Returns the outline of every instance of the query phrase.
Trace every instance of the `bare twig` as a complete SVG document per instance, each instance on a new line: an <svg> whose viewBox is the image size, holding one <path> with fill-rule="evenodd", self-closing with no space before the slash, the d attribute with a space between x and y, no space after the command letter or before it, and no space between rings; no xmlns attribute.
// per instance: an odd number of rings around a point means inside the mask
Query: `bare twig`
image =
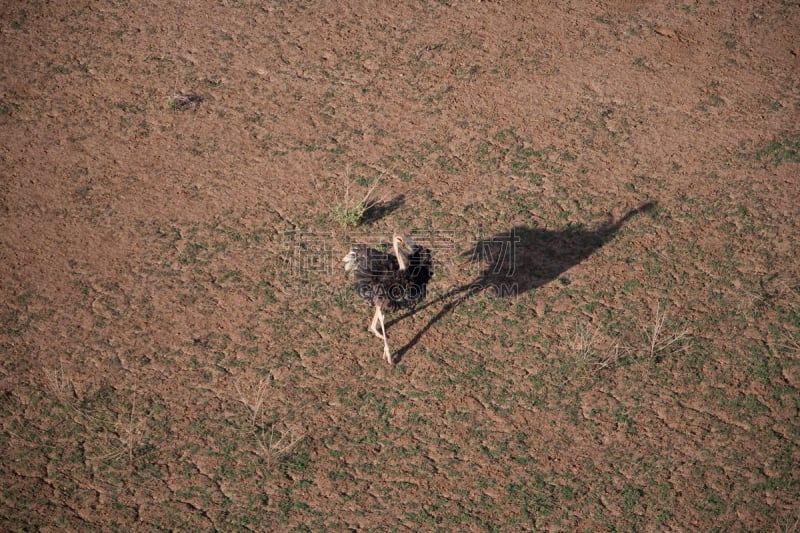
<svg viewBox="0 0 800 533"><path fill-rule="evenodd" d="M290 451L305 437L305 433L297 434L289 428L276 439L275 432L275 426L271 425L269 431L263 430L258 439L258 443L265 455L268 465L270 465L277 459Z"/></svg>
<svg viewBox="0 0 800 533"><path fill-rule="evenodd" d="M607 341L602 336L599 327L591 331L581 323L576 323L575 332L572 338L571 345L578 368L584 375L613 367L619 362L622 356L622 348L619 343L614 343L609 346ZM573 376L569 376L565 382L571 381Z"/></svg>
<svg viewBox="0 0 800 533"><path fill-rule="evenodd" d="M370 209L384 201L383 198L374 198L373 195L380 183L380 176L376 178L371 182L365 195L360 201L356 202L351 201L350 196L350 191L353 181L350 177L350 166L348 165L345 171L346 178L343 202L338 204L334 208L334 217L337 222L345 226L355 227L362 223L366 212Z"/></svg>
<svg viewBox="0 0 800 533"><path fill-rule="evenodd" d="M48 390L62 403L69 403L72 399L74 395L74 388L70 379L67 378L64 373L63 361L59 361L59 365L57 369L45 369L44 374Z"/></svg>
<svg viewBox="0 0 800 533"><path fill-rule="evenodd" d="M262 410L269 382L267 379L263 378L258 383L255 393L255 397L251 403L241 389L239 380L234 381L234 386L238 392L240 402L246 406L251 413L251 424L255 426L257 423L257 419Z"/></svg>
<svg viewBox="0 0 800 533"><path fill-rule="evenodd" d="M646 332L649 348L649 356L652 358L684 339L689 335L691 329L687 328L673 334L664 336L664 330L667 318L667 313L661 311L659 302L656 307L654 321L651 329Z"/></svg>

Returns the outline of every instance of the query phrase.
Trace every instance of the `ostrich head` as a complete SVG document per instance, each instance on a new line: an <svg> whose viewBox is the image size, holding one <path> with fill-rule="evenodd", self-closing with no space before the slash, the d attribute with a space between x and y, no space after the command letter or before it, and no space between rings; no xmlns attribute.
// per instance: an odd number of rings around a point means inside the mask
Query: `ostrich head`
<svg viewBox="0 0 800 533"><path fill-rule="evenodd" d="M417 246L413 239L409 236L405 236L396 232L393 234L393 248L398 261L400 270L405 270L408 266L409 258L414 252Z"/></svg>

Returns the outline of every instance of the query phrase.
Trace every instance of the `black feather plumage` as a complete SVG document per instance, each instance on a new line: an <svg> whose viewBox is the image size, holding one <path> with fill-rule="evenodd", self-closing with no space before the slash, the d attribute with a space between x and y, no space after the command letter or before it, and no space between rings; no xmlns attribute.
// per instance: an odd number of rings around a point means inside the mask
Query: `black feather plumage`
<svg viewBox="0 0 800 533"><path fill-rule="evenodd" d="M371 306L380 305L383 310L392 311L403 309L412 309L426 297L427 285L433 274L431 250L413 244L413 252L407 256L407 269L401 270L399 260L394 254L361 245L354 245L350 252L351 266L346 272L352 271L354 276L354 287L357 294Z"/></svg>

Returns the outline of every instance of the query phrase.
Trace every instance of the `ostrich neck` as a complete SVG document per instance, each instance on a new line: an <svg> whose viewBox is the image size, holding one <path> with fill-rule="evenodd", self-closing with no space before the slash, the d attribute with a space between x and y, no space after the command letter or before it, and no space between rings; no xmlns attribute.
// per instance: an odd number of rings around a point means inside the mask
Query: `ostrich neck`
<svg viewBox="0 0 800 533"><path fill-rule="evenodd" d="M406 270L408 265L408 257L405 253L400 251L396 243L395 242L394 247L395 255L397 258L399 266L399 270L402 271Z"/></svg>

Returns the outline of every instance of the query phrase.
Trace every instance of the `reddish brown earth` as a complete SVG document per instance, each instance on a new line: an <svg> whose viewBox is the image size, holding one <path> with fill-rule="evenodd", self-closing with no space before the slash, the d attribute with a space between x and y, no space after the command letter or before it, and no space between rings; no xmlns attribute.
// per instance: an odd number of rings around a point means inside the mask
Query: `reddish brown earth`
<svg viewBox="0 0 800 533"><path fill-rule="evenodd" d="M0 9L0 354L0 527L4 530L487 530L798 531L800 490L800 230L800 5L796 2L402 2L82 2L6 2ZM381 360L381 342L366 331L371 314L342 280L340 260L352 242L384 243L394 229L409 231L434 251L437 268L426 307L390 323L389 340L402 359L392 368ZM336 205L352 206L376 182L375 205L355 228L344 224Z"/></svg>

